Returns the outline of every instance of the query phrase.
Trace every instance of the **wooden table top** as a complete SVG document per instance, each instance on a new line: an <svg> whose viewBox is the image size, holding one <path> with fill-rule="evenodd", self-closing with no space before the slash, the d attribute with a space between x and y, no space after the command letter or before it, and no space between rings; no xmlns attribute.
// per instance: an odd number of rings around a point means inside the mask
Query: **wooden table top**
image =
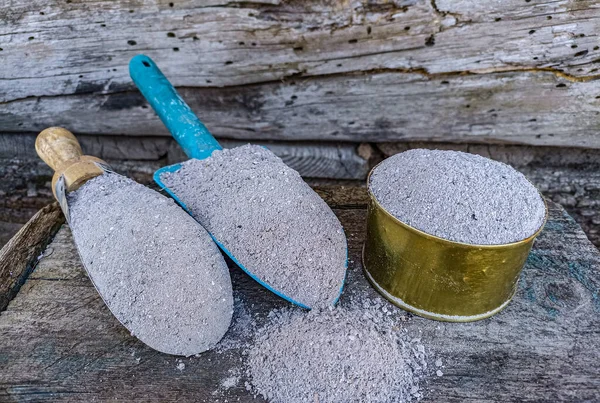
<svg viewBox="0 0 600 403"><path fill-rule="evenodd" d="M0 401L172 401L239 402L262 401L246 392L244 375L232 389L222 389L221 382L243 366L240 346L221 353L213 351L189 358L169 356L150 349L133 337L110 313L83 270L68 227L64 224L45 248L62 219L55 205L32 219L0 253L0 292L8 304L0 316ZM549 202L549 221L534 246L520 279L517 293L506 309L490 319L464 324L438 322L416 317L390 305L402 315L402 325L419 336L432 355L443 359L443 377L432 375L422 385L425 392L424 401L595 401L600 399L600 255L580 228L559 205ZM316 189L334 209L345 228L349 244L349 275L344 298L351 294L373 297L377 295L364 279L360 255L365 236L366 193L363 187L332 185ZM235 266L230 265L235 294L260 326L271 309L286 307L287 303L262 288ZM242 336L233 332L227 336L230 342ZM44 256L37 260L40 250Z"/></svg>

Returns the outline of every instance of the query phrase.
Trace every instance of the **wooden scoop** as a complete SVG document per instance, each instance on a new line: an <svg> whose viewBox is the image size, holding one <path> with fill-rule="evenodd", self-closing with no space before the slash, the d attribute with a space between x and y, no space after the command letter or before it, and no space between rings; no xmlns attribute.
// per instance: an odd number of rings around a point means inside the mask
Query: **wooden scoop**
<svg viewBox="0 0 600 403"><path fill-rule="evenodd" d="M170 354L187 356L200 353L211 348L222 338L230 324L233 306L232 288L228 269L218 248L204 229L172 200L127 178L110 171L103 160L82 154L81 148L73 134L62 128L52 127L41 132L36 140L36 152L55 171L52 188L69 223L83 265L91 281L114 316L135 336L153 349Z"/></svg>

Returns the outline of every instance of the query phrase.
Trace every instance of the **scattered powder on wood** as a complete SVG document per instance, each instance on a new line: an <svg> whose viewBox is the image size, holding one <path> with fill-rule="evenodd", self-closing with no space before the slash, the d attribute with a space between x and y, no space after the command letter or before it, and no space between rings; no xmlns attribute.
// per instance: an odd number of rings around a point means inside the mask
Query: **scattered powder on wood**
<svg viewBox="0 0 600 403"><path fill-rule="evenodd" d="M542 225L545 217L545 205L538 191L523 175L508 165L479 156L462 152L414 149L390 157L374 169L370 177L369 188L377 200L388 212L401 221L429 234L457 242L489 245L516 242L532 236Z"/></svg>
<svg viewBox="0 0 600 403"><path fill-rule="evenodd" d="M240 379L240 377L235 375L224 379L221 383L220 386L224 389L229 389L235 387L238 383Z"/></svg>
<svg viewBox="0 0 600 403"><path fill-rule="evenodd" d="M229 402L234 401L231 397L231 392L235 393L235 389L239 389L243 390L243 385L240 385L242 376L241 368L235 368L229 369L228 376L220 380L218 388L211 393L211 403L221 402ZM238 402L240 400L238 395L237 400Z"/></svg>
<svg viewBox="0 0 600 403"><path fill-rule="evenodd" d="M72 232L82 260L92 281L112 313L138 338L152 348L165 353L188 356L210 349L222 338L230 324L233 307L232 287L227 267L220 252L206 231L172 200L129 179L116 174L107 173L89 181L76 191L68 194Z"/></svg>
<svg viewBox="0 0 600 403"><path fill-rule="evenodd" d="M282 160L263 147L247 145L242 147L214 152L210 158L203 160L193 159L183 163L178 171L161 175L161 179L187 207L195 218L248 270L273 289L308 307L319 307L333 304L338 297L344 280L346 263L346 239L340 222L326 204L302 179L298 173L284 164Z"/></svg>
<svg viewBox="0 0 600 403"><path fill-rule="evenodd" d="M427 363L426 350L419 340L411 337L385 307L385 302L366 299L347 308L339 307L326 310L305 312L289 309L272 312L267 325L258 330L255 340L247 352L247 389L273 403L320 402L404 402L421 399L422 392L418 382L426 375Z"/></svg>
<svg viewBox="0 0 600 403"><path fill-rule="evenodd" d="M242 299L235 297L234 300L234 311L231 325L222 340L216 345L215 349L218 353L222 353L243 348L252 340L256 331L256 323L250 312L249 312Z"/></svg>

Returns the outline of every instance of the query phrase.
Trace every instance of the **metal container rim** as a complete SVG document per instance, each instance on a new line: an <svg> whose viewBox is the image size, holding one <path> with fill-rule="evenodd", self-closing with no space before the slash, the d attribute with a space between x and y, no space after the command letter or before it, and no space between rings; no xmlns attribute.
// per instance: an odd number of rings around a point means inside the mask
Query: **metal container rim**
<svg viewBox="0 0 600 403"><path fill-rule="evenodd" d="M541 225L533 234L526 238L518 241L502 244L472 244L449 240L425 232L413 227L397 218L389 212L380 204L371 190L370 185L371 176L374 170L386 160L383 160L374 166L369 172L367 179L367 190L371 201L393 221L409 231L427 239L451 246L466 248L483 249L501 249L517 247L530 242L537 237L544 227L548 217L548 207L545 199L535 185L525 177L526 180L535 188L544 204L545 214Z"/></svg>

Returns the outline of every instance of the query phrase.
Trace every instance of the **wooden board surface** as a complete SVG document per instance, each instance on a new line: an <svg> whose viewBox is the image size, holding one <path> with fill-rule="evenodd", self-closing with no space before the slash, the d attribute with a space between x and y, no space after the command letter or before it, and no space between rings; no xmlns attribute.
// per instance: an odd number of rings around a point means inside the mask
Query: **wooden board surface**
<svg viewBox="0 0 600 403"><path fill-rule="evenodd" d="M4 67L0 72L0 132L36 132L50 125L65 125L75 132L92 134L165 135L165 129L132 86L127 67L130 57L143 52L154 58L209 127L218 137L243 139L390 141L402 139L433 139L483 141L599 147L597 116L600 112L600 39L600 10L594 1L551 0L484 2L473 0L280 1L190 0L171 2L164 0L95 0L59 1L34 0L14 3L0 10L0 52Z"/></svg>
<svg viewBox="0 0 600 403"><path fill-rule="evenodd" d="M517 295L503 312L487 320L466 324L436 322L402 313L400 324L421 338L431 357L442 357L444 376L431 376L424 386L426 392L424 401L597 401L600 397L600 300L600 255L577 225L559 205L549 202L549 223L536 242L520 280ZM63 226L17 295L0 315L0 401L170 401L243 402L258 401L247 394L243 379L233 388L223 391L219 385L235 369L240 367L241 351L237 348L221 354L210 352L182 360L150 350L129 334L108 311L82 269L68 227ZM334 209L345 228L349 242L350 265L348 282L342 303L351 295L376 296L363 277L360 256L364 235L366 193L362 187L330 185L316 189ZM260 325L269 311L287 304L263 289L233 266L231 271L236 295ZM182 362L186 368L177 369Z"/></svg>
<svg viewBox="0 0 600 403"><path fill-rule="evenodd" d="M58 203L52 203L36 213L25 226L21 227L18 231L0 250L0 311L4 310L10 301L16 294L23 283L34 268L38 258L65 220Z"/></svg>

